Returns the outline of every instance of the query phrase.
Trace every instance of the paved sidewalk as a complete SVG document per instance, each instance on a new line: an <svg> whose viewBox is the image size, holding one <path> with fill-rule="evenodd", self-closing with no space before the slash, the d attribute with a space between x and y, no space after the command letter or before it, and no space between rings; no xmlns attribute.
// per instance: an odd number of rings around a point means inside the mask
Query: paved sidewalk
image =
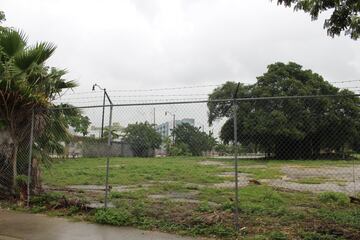
<svg viewBox="0 0 360 240"><path fill-rule="evenodd" d="M20 239L27 240L146 240L190 240L194 238L187 238L174 235L156 232L146 231L125 227L116 227L93 224L82 222L73 222L62 218L50 217L42 215L34 214L21 213L10 211L0 209L0 240L16 240Z"/></svg>

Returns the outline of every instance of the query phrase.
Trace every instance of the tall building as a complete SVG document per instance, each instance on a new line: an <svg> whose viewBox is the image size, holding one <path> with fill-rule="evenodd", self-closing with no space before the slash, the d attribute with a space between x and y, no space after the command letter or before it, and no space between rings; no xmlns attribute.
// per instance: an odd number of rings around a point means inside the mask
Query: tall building
<svg viewBox="0 0 360 240"><path fill-rule="evenodd" d="M165 138L170 136L173 128L173 122L171 121L172 122L167 122L157 125L155 129L156 129L157 132L161 134L162 138ZM185 119L177 120L175 122L176 126L178 126L182 124L187 123L193 126L195 125L195 119L189 118L183 118Z"/></svg>

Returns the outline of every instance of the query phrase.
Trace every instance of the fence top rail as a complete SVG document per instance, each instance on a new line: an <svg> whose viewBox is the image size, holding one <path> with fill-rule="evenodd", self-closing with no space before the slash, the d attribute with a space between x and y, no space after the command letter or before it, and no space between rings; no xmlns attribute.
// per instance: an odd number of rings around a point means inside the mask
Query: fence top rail
<svg viewBox="0 0 360 240"><path fill-rule="evenodd" d="M214 102L212 103L223 102L230 102L253 101L263 101L270 100L293 99L300 99L323 98L333 98L356 97L360 97L360 94L353 94L349 95L308 95L282 96L262 97L258 97L238 98L234 99L230 98L226 99L218 99L196 100L181 101L155 102L145 102L135 103L113 104L99 105L77 106L71 106L59 108L50 108L50 110L72 109L76 108L85 109L93 108L112 107L140 106L165 105L189 104L202 103L209 103Z"/></svg>

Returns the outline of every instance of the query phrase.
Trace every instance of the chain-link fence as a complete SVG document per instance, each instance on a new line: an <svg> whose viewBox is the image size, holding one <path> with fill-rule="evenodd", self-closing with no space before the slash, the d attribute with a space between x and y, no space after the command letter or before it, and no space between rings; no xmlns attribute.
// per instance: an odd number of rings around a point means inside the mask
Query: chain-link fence
<svg viewBox="0 0 360 240"><path fill-rule="evenodd" d="M2 144L0 168L0 187L11 186L15 179L23 184L21 190L24 196L30 196L29 192L58 191L81 195L91 208L106 207L117 207L120 199L142 198L159 203L168 202L195 204L205 201L216 206L225 200L216 196L207 194L215 189L226 190L234 195L225 195L235 203L235 217L239 208L238 203L242 201L238 189L260 185L272 188L278 191L291 191L315 194L322 192L339 192L356 198L360 191L360 163L358 159L360 148L360 121L359 101L357 96L304 96L302 97L282 97L223 100L112 105L76 108L64 106L41 112L35 112L18 145L16 162L12 151L16 144L12 142Z"/></svg>

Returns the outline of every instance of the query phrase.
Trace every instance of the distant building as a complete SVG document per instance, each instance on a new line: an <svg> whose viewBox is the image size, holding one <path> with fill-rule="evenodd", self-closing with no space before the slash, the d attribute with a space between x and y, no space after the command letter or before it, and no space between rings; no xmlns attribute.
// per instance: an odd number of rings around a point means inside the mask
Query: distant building
<svg viewBox="0 0 360 240"><path fill-rule="evenodd" d="M161 134L162 138L170 137L173 126L172 127L173 123L172 121L170 122L166 122L158 125L157 124L155 128L157 132ZM175 123L177 127L178 126L182 124L187 123L194 127L195 123L195 119L189 118L183 118L185 119L178 120L177 119Z"/></svg>

